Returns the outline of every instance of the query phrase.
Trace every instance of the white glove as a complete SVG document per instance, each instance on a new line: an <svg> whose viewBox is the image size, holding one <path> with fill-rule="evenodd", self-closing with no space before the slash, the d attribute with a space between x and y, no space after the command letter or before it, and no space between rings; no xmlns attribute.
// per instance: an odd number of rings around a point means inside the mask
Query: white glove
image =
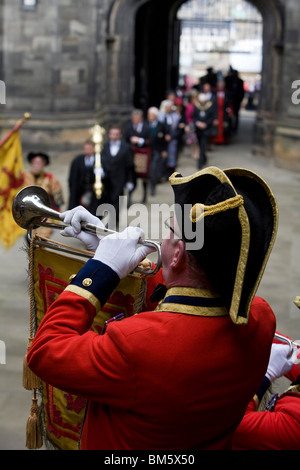
<svg viewBox="0 0 300 470"><path fill-rule="evenodd" d="M103 229L104 225L98 217L94 216L86 209L82 206L78 206L70 210L64 212L60 214L60 219L66 224L71 225L65 228L60 232L63 236L76 238L80 240L84 243L88 250L95 252L99 244L100 238L101 240L101 235L88 233L81 229L81 222L93 224Z"/></svg>
<svg viewBox="0 0 300 470"><path fill-rule="evenodd" d="M273 343L270 356L269 363L267 370L266 376L271 382L278 378L283 376L288 373L294 364L297 360L298 350L295 348L291 356L289 358L288 356L290 352L290 346L277 343Z"/></svg>
<svg viewBox="0 0 300 470"><path fill-rule="evenodd" d="M144 233L142 229L138 227L129 226L121 233L117 232L102 239L95 253L94 258L102 262L108 266L118 275L120 279L124 278L137 267L141 260L145 258L149 253L155 250L155 248L143 245L137 247L138 241L140 238L144 238Z"/></svg>

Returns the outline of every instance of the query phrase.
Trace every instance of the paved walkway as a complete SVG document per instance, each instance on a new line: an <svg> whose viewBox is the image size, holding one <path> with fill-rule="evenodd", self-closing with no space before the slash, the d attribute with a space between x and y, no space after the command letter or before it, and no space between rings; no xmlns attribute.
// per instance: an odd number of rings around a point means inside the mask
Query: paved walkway
<svg viewBox="0 0 300 470"><path fill-rule="evenodd" d="M251 143L253 120L253 114L244 113L239 134L229 146L214 147L213 151L209 152L209 164L224 168L237 166L248 168L257 172L269 183L277 199L280 213L278 236L258 292L263 297L268 301L276 314L279 330L295 339L300 339L300 311L292 302L300 292L300 174L278 168L271 160L256 157L251 154ZM29 303L26 254L22 250L24 240L20 239L13 248L6 252L0 247L1 260L0 267L0 300L1 304L0 323L0 340L6 343L6 364L0 364L0 450L25 449L25 429L31 403L31 392L24 390L22 386L22 367L29 331ZM149 199L148 203L172 203L172 191L168 182L158 186L157 195ZM66 184L70 161L59 159L50 168L65 186L65 194L68 194ZM186 151L181 159L179 170L185 177L196 170L196 163ZM134 202L141 202L141 187L136 192Z"/></svg>

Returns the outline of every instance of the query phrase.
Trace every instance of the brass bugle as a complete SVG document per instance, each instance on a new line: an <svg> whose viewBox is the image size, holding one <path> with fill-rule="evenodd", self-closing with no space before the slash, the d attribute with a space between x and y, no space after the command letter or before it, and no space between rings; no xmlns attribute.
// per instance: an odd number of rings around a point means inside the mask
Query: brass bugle
<svg viewBox="0 0 300 470"><path fill-rule="evenodd" d="M62 222L58 223L51 222L47 222L48 218L61 221L60 214L59 212L51 208L49 196L47 192L42 187L30 185L20 190L15 197L12 206L12 214L16 223L21 227L28 230L43 226L61 230L68 226ZM152 270L137 266L134 271L147 275L153 275L157 273L161 266L161 248L159 243L151 240L139 239L138 244L141 244L152 247L157 251L157 261ZM87 223L82 223L82 230L89 233L103 237L117 232L107 228L103 228L93 224Z"/></svg>

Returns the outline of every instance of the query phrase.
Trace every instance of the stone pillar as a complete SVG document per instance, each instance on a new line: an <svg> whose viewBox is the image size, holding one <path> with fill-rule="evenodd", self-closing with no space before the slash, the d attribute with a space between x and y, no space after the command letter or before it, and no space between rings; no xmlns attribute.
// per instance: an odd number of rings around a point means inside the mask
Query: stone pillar
<svg viewBox="0 0 300 470"><path fill-rule="evenodd" d="M283 66L281 71L282 81L282 90L280 98L280 110L275 128L274 145L274 155L278 165L285 168L300 171L300 34L299 30L300 18L300 8L298 0L287 0L285 3L285 25Z"/></svg>

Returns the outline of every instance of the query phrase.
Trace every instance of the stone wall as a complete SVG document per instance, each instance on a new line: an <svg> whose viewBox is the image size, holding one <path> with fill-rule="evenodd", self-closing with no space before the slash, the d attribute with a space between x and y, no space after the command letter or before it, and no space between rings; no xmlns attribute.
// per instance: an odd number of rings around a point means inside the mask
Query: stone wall
<svg viewBox="0 0 300 470"><path fill-rule="evenodd" d="M30 112L32 117L24 126L21 134L25 149L36 148L58 152L71 150L82 146L82 139L89 136L88 130L98 119L101 107L101 92L104 93L104 72L100 78L98 72L104 69L105 59L101 34L104 24L106 1L91 0L83 2L79 0L49 1L39 1L36 10L21 10L19 0L4 1L2 9L2 27L3 31L2 44L3 55L2 76L6 86L6 104L1 109L1 124L3 132L26 112Z"/></svg>
<svg viewBox="0 0 300 470"><path fill-rule="evenodd" d="M54 156L63 153L73 154L82 148L82 141L89 136L89 129L97 122L105 126L112 122L124 123L128 118L134 102L135 86L135 21L140 8L149 4L144 0L38 0L36 10L24 11L21 7L21 0L0 0L0 79L6 83L6 104L0 104L0 132L4 135L25 112L33 114L22 130L22 143L25 151L37 148L50 151ZM251 0L261 12L264 20L264 62L262 99L254 131L254 152L273 158L281 165L298 169L300 160L299 149L300 105L294 104L291 99L293 81L300 79L300 4L298 0ZM165 28L172 28L176 1L164 0L163 4L155 0L150 0L151 6L144 11L153 11L148 31L169 39L162 41L168 43L164 51L160 50L160 64L165 63L166 76L172 74L169 58L172 54L171 34L165 34ZM147 57L147 44L139 48L143 57ZM156 8L158 16L167 20L159 23L154 13Z"/></svg>

